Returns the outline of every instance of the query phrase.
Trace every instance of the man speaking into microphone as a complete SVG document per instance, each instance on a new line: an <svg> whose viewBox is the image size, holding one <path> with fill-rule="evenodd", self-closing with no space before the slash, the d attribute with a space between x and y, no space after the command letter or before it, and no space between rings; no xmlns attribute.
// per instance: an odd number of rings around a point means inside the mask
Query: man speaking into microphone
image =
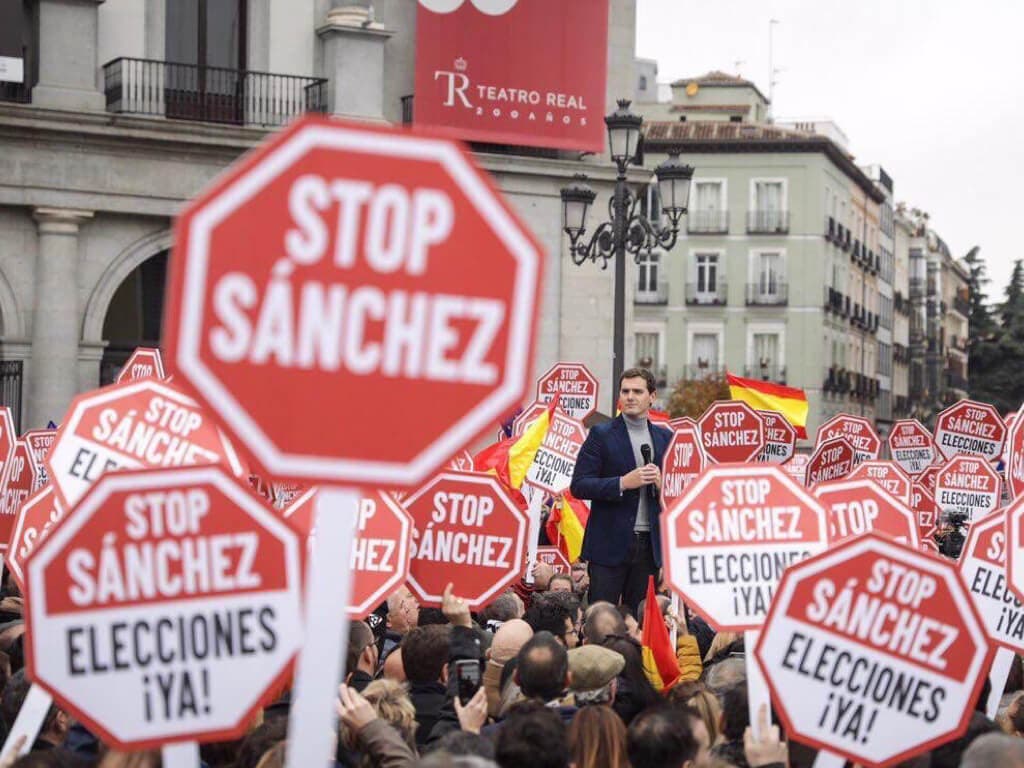
<svg viewBox="0 0 1024 768"><path fill-rule="evenodd" d="M648 412L656 398L656 382L649 370L634 368L624 371L619 382L620 415L591 429L578 455L570 490L575 497L592 501L580 558L588 562L590 582L590 602L605 600L614 604L625 603L635 612L646 593L648 577L656 573L661 564L659 520L660 509L661 461L672 435L668 428L649 423Z"/></svg>

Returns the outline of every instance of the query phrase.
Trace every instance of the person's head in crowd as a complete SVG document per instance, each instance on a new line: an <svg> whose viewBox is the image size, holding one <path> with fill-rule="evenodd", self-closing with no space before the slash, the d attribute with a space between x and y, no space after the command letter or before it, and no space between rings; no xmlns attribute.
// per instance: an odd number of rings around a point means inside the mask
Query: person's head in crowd
<svg viewBox="0 0 1024 768"><path fill-rule="evenodd" d="M671 600L668 596L658 594L656 598L660 611L663 617L667 617L671 607ZM637 619L641 630L643 625L643 618L646 608L646 597L639 602L637 609Z"/></svg>
<svg viewBox="0 0 1024 768"><path fill-rule="evenodd" d="M578 595L582 596L589 588L589 575L587 563L578 561L572 564L570 574L572 578L574 586L574 592Z"/></svg>
<svg viewBox="0 0 1024 768"><path fill-rule="evenodd" d="M571 637L567 634L566 641L567 647L572 648L579 644L579 639L582 628L583 612L579 599L572 591L550 591L545 595L545 599L556 602L561 605L569 611L573 627Z"/></svg>
<svg viewBox="0 0 1024 768"><path fill-rule="evenodd" d="M495 633L490 647L488 651L488 658L495 663L503 665L516 656L521 648L533 636L533 629L527 622L521 619L513 619L504 623Z"/></svg>
<svg viewBox="0 0 1024 768"><path fill-rule="evenodd" d="M372 631L364 621L357 621L350 624L345 673L347 680L358 671L372 678L376 671L378 659L378 651ZM362 690L362 686L357 686L358 690Z"/></svg>
<svg viewBox="0 0 1024 768"><path fill-rule="evenodd" d="M499 730L495 746L496 760L500 768L569 768L569 750L566 729L560 717L555 711L539 702L526 701L513 707ZM552 638L552 645L561 648Z"/></svg>
<svg viewBox="0 0 1024 768"><path fill-rule="evenodd" d="M714 637L703 661L705 666L717 664L735 654L744 653L744 642L743 635L731 632L719 632Z"/></svg>
<svg viewBox="0 0 1024 768"><path fill-rule="evenodd" d="M9 678L0 695L0 714L8 730L12 728L32 684L26 675L24 669L20 669ZM55 705L51 704L35 740L53 746L62 744L71 724L71 718Z"/></svg>
<svg viewBox="0 0 1024 768"><path fill-rule="evenodd" d="M609 635L622 635L626 633L626 627L622 617L614 605L600 600L590 605L585 614L583 626L583 643L601 645Z"/></svg>
<svg viewBox="0 0 1024 768"><path fill-rule="evenodd" d="M621 654L602 646L585 645L572 649L568 653L569 669L571 682L570 689L574 696L576 705L581 706L597 704L611 704L614 700L617 676L621 673L625 665L625 661Z"/></svg>
<svg viewBox="0 0 1024 768"><path fill-rule="evenodd" d="M400 683L406 682L407 680L402 659L402 652L401 647L397 647L386 657L382 666L382 676L386 679L393 680Z"/></svg>
<svg viewBox="0 0 1024 768"><path fill-rule="evenodd" d="M376 680L368 685L361 694L373 708L379 718L391 725L411 748L415 748L416 718L416 711L404 686L400 683L388 680ZM340 727L343 743L351 749L357 744L354 736L343 723Z"/></svg>
<svg viewBox="0 0 1024 768"><path fill-rule="evenodd" d="M568 734L571 761L574 768L629 768L629 762L626 751L626 729L620 717L608 706L585 706L576 713L569 727Z"/></svg>
<svg viewBox="0 0 1024 768"><path fill-rule="evenodd" d="M625 662L623 669L618 676L616 696L612 706L623 720L628 725L639 712L662 701L660 696L651 684L644 670L640 644L627 636L608 636L602 646L620 654Z"/></svg>
<svg viewBox="0 0 1024 768"><path fill-rule="evenodd" d="M286 741L281 741L270 748L260 759L255 768L284 768L286 761Z"/></svg>
<svg viewBox="0 0 1024 768"><path fill-rule="evenodd" d="M537 698L547 703L561 698L570 682L569 675L568 655L565 646L549 632L541 631L535 634L522 647L517 656L515 679L525 698Z"/></svg>
<svg viewBox="0 0 1024 768"><path fill-rule="evenodd" d="M403 670L410 685L422 685L439 682L446 683L446 670L451 629L449 625L429 625L415 627L407 633L401 644Z"/></svg>
<svg viewBox="0 0 1024 768"><path fill-rule="evenodd" d="M747 697L747 687L745 682L741 682L725 690L721 695L721 709L722 707L720 732L725 742L743 742L744 732L750 724L749 711L749 703Z"/></svg>
<svg viewBox="0 0 1024 768"><path fill-rule="evenodd" d="M964 754L975 740L986 734L999 732L996 724L982 713L975 711L972 715L966 732L961 738L950 741L940 745L933 750L931 756L931 768L958 768L962 765L961 760Z"/></svg>
<svg viewBox="0 0 1024 768"><path fill-rule="evenodd" d="M960 768L1024 768L1024 740L1000 733L988 733L980 736L972 742L963 754L960 764Z"/></svg>
<svg viewBox="0 0 1024 768"><path fill-rule="evenodd" d="M744 658L732 657L723 660L709 667L705 667L704 674L704 682L707 688L715 695L721 697L724 692L735 685L746 682L746 668Z"/></svg>
<svg viewBox="0 0 1024 768"><path fill-rule="evenodd" d="M573 638L575 634L574 617L571 611L562 601L554 599L555 595L543 594L537 594L524 615L525 621L530 625L534 632L548 632L556 638L567 647L572 647L576 644Z"/></svg>
<svg viewBox="0 0 1024 768"><path fill-rule="evenodd" d="M697 765L700 746L692 731L691 724L692 720L682 708L665 705L650 708L642 712L630 723L627 734L627 752L631 765L646 768L689 768Z"/></svg>
<svg viewBox="0 0 1024 768"><path fill-rule="evenodd" d="M238 750L238 755L234 764L234 768L256 768L263 755L277 744L286 739L288 722L286 717L275 717L265 721L245 735Z"/></svg>
<svg viewBox="0 0 1024 768"><path fill-rule="evenodd" d="M571 593L574 592L574 584L570 574L565 574L559 573L552 576L548 586L548 592L558 592L562 591Z"/></svg>
<svg viewBox="0 0 1024 768"><path fill-rule="evenodd" d="M499 596L483 609L481 619L485 627L495 633L501 625L509 621L522 618L524 611L523 601L513 591L509 590Z"/></svg>
<svg viewBox="0 0 1024 768"><path fill-rule="evenodd" d="M668 693L667 700L673 704L687 706L699 715L703 721L708 735L708 740L711 745L716 743L720 733L719 728L721 720L721 707L717 698L701 681L687 681L679 683Z"/></svg>
<svg viewBox="0 0 1024 768"><path fill-rule="evenodd" d="M436 751L443 753L451 757L466 756L473 756L492 761L495 753L493 741L479 734L461 730L452 730L439 739L435 747Z"/></svg>
<svg viewBox="0 0 1024 768"><path fill-rule="evenodd" d="M162 764L160 752L154 750L125 753L113 750L109 750L98 763L98 768L160 768Z"/></svg>
<svg viewBox="0 0 1024 768"><path fill-rule="evenodd" d="M409 589L404 585L387 597L387 629L398 635L403 635L418 625L419 609L418 602Z"/></svg>

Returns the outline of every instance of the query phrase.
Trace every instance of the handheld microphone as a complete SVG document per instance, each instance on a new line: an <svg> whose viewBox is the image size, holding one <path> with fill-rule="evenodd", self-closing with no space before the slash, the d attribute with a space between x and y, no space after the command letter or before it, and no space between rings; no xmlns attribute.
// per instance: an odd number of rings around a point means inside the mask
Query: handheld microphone
<svg viewBox="0 0 1024 768"><path fill-rule="evenodd" d="M640 453L645 464L652 463L652 455L651 446L645 443L640 446ZM648 484L647 489L648 497L653 500L657 500L658 496L657 490L654 484Z"/></svg>

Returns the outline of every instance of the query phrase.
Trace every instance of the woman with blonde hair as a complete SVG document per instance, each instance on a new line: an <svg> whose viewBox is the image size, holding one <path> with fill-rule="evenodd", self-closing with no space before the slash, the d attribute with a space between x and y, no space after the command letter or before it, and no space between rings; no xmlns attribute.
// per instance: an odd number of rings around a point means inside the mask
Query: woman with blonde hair
<svg viewBox="0 0 1024 768"><path fill-rule="evenodd" d="M720 734L719 725L720 725L721 707L717 698L702 682L690 681L680 683L673 687L666 697L672 703L688 706L696 712L705 723L709 738L709 743L712 747L718 742Z"/></svg>
<svg viewBox="0 0 1024 768"><path fill-rule="evenodd" d="M572 765L576 768L630 768L626 750L626 738L627 732L622 720L610 707L603 705L583 706L575 715L569 727L568 736Z"/></svg>
<svg viewBox="0 0 1024 768"><path fill-rule="evenodd" d="M416 759L415 742L415 710L404 687L395 681L384 679L369 684L361 694L343 684L339 686L339 697L335 703L341 721L340 738L344 747L361 755L358 765L362 768L411 768Z"/></svg>

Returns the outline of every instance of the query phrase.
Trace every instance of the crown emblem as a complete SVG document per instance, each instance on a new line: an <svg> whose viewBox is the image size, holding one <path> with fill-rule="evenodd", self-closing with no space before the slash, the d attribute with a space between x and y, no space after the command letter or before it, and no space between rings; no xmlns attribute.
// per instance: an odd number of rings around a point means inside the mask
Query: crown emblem
<svg viewBox="0 0 1024 768"><path fill-rule="evenodd" d="M466 60L460 56L454 62L454 68L456 71L463 72L468 68L468 64Z"/></svg>

